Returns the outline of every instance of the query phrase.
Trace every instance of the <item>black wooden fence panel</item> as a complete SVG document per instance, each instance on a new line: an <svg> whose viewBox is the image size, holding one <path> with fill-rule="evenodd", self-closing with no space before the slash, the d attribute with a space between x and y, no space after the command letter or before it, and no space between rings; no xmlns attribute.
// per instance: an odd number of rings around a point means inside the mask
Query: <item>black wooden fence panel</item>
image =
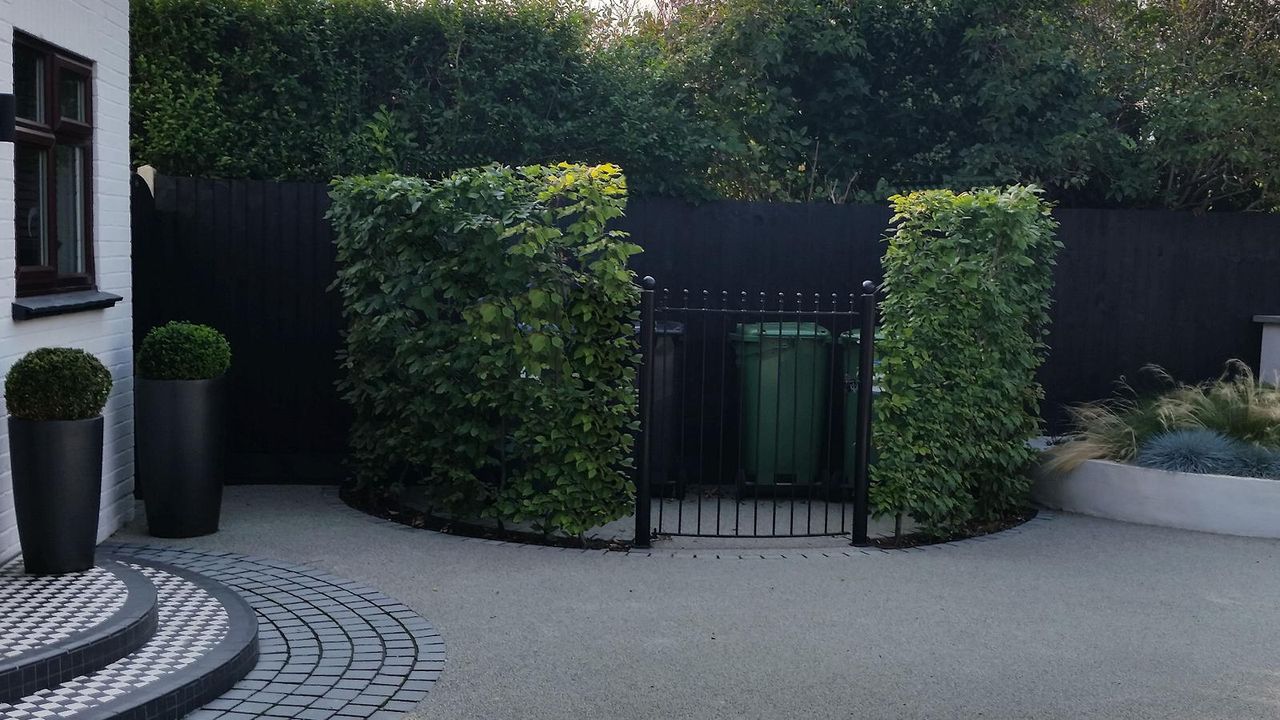
<svg viewBox="0 0 1280 720"><path fill-rule="evenodd" d="M326 290L335 272L331 232L323 217L329 203L325 184L157 177L153 214L143 185L135 184L135 335L172 318L215 324L229 336L235 353L231 376L233 472L237 480L308 481L339 479L349 413L334 389L342 323L336 295ZM1261 333L1251 316L1280 313L1280 216L1249 214L1194 215L1161 211L1058 210L1064 249L1057 268L1051 357L1040 374L1046 390L1045 416L1052 427L1061 427L1062 405L1108 396L1118 376L1134 377L1143 365L1156 362L1187 381L1213 377L1230 357L1256 364ZM776 293L856 293L862 279L880 277L879 260L890 212L884 207L722 202L693 206L670 200L632 200L623 226L646 251L633 261L637 273L654 275L660 287Z"/></svg>
<svg viewBox="0 0 1280 720"><path fill-rule="evenodd" d="M156 178L154 239L134 244L135 334L139 340L148 328L175 318L207 323L224 331L233 347L233 363L229 374L231 477L244 481L332 481L340 478L350 414L333 387L339 373L335 358L340 345L341 309L335 295L327 290L335 271L332 238L323 216L329 202L324 184L213 180L160 177Z"/></svg>
<svg viewBox="0 0 1280 720"><path fill-rule="evenodd" d="M881 239L890 217L889 209L876 206L848 206L792 203L720 202L694 206L676 200L631 200L622 228L632 233L632 239L646 249L632 261L638 275L652 275L662 288L759 293L859 293L862 280L880 278Z"/></svg>
<svg viewBox="0 0 1280 720"><path fill-rule="evenodd" d="M1064 245L1055 274L1055 304L1050 338L1051 352L1040 376L1046 391L1046 416L1055 423L1063 417L1062 405L1109 396L1121 375L1141 386L1143 365L1158 364L1180 379L1191 381L1218 376L1227 360L1238 358L1257 368L1261 333L1252 316L1280 310L1280 215L1228 213L1201 215L1164 211L1064 210L1056 212Z"/></svg>

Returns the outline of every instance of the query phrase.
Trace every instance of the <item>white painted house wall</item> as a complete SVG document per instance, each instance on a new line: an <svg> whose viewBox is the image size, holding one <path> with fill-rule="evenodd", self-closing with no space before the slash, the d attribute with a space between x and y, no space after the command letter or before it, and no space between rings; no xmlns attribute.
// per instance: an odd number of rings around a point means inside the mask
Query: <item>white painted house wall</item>
<svg viewBox="0 0 1280 720"><path fill-rule="evenodd" d="M93 237L98 290L122 296L125 300L110 308L15 322L9 308L14 297L16 255L13 144L0 142L0 376L25 352L44 346L80 347L94 354L110 369L115 383L105 411L104 477L98 539L105 539L133 515L132 306L130 262L130 210L128 0L0 0L0 94L13 92L13 38L14 28L94 61L93 100L95 131L93 150ZM7 411L0 400L0 562L19 553L13 506L7 431Z"/></svg>

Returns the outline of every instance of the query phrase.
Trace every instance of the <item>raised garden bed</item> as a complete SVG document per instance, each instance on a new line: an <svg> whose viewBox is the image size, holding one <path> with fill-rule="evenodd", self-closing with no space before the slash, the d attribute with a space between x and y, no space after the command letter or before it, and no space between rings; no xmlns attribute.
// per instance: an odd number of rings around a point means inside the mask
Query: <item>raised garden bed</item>
<svg viewBox="0 0 1280 720"><path fill-rule="evenodd" d="M1040 475L1033 486L1033 499L1044 507L1121 521L1231 535L1271 538L1280 538L1280 482L1249 477L1168 471L1103 460L1087 460L1068 472Z"/></svg>

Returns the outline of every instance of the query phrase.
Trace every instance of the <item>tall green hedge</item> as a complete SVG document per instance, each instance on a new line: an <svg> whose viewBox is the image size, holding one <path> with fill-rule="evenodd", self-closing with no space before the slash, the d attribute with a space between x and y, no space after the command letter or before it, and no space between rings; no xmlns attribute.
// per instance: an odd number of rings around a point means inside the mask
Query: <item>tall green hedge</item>
<svg viewBox="0 0 1280 720"><path fill-rule="evenodd" d="M1060 244L1055 238L1056 224L1037 187L1016 186L959 193L941 190L917 192L892 198L895 214L884 260L883 342L878 344L884 394L877 404L872 499L878 514L909 514L929 532L944 534L973 521L995 520L1026 503L1029 484L1026 473L1035 453L1027 443L1038 434L1041 389L1034 376L1045 356L1054 259Z"/></svg>
<svg viewBox="0 0 1280 720"><path fill-rule="evenodd" d="M622 163L631 178L655 193L698 196L704 142L683 103L678 80L667 73L651 42L631 41L607 54L596 52L590 34L592 16L583 5L533 0L133 0L131 7L131 79L132 151L135 162L153 164L165 173L225 177L328 180L336 175L390 171L432 176L493 161L514 165L572 160Z"/></svg>
<svg viewBox="0 0 1280 720"><path fill-rule="evenodd" d="M639 296L626 260L640 249L607 224L624 213L627 184L616 166L557 165L516 168L495 165L461 171L437 182L390 174L339 179L333 184L330 217L336 232L339 268L336 284L348 323L340 391L356 412L351 438L358 482L368 487L396 490L408 482L421 483L434 509L455 515L492 517L575 534L628 513L633 492L629 474L636 401L635 385L637 354L633 326Z"/></svg>

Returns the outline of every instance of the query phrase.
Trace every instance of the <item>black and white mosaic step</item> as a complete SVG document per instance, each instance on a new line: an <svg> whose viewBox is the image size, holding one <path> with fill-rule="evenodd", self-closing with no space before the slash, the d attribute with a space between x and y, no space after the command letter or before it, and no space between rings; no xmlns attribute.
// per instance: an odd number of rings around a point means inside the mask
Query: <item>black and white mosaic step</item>
<svg viewBox="0 0 1280 720"><path fill-rule="evenodd" d="M122 648L117 658L101 667L0 704L0 717L15 720L42 718L76 718L80 720L151 720L180 717L221 694L252 668L257 659L257 623L253 612L237 594L196 574L155 563L130 560L126 564L108 562L87 573L30 581L41 584L39 593L15 594L29 601L36 598L50 599L56 585L85 591L78 602L66 594L59 595L58 604L80 605L89 618L72 621L79 634L92 633L120 613L115 608L120 591L104 573L117 577L142 577L153 590L153 630L136 649ZM41 626L55 629L35 631L53 636L61 634L56 621ZM135 587L128 583L122 608L129 607ZM16 646L10 649L20 658L31 652ZM46 619L68 611L48 609ZM95 620L105 614L109 619Z"/></svg>
<svg viewBox="0 0 1280 720"><path fill-rule="evenodd" d="M258 665L229 691L190 716L191 720L244 720L251 718L302 718L306 720L333 718L395 718L422 701L444 667L444 641L426 620L402 604L369 587L315 569L237 554L214 554L156 546L115 545L103 547L119 557L144 562L157 561L190 570L234 589L257 611L260 622L260 659Z"/></svg>
<svg viewBox="0 0 1280 720"><path fill-rule="evenodd" d="M168 720L188 715L196 720L266 718L396 718L423 700L444 666L443 642L428 622L407 607L366 586L313 569L239 555L202 553L159 546L107 545L99 550L100 567L74 575L29 577L17 563L0 567L0 692L0 719L72 718L76 720Z"/></svg>
<svg viewBox="0 0 1280 720"><path fill-rule="evenodd" d="M19 560L0 567L0 702L8 702L97 670L142 646L153 633L157 622L157 599L154 585L136 570L112 561L83 573L59 576L26 576Z"/></svg>

